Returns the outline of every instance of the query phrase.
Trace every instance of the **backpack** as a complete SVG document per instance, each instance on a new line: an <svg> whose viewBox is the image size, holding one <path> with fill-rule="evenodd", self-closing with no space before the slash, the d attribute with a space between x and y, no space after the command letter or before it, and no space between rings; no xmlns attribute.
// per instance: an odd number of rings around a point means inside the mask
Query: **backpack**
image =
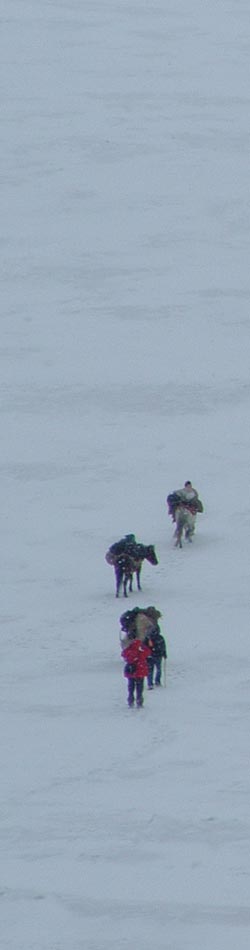
<svg viewBox="0 0 250 950"><path fill-rule="evenodd" d="M151 649L151 653L152 657L161 657L165 656L166 650L165 640L162 636L158 631L155 631L146 638L147 645L150 645Z"/></svg>

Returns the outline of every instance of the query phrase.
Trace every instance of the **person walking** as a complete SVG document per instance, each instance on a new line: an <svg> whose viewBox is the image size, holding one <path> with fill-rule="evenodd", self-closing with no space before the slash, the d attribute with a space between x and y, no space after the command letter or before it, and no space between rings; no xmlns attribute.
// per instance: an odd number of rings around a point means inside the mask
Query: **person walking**
<svg viewBox="0 0 250 950"><path fill-rule="evenodd" d="M167 653L166 642L164 638L161 634L159 628L158 628L145 638L145 644L149 646L151 651L151 655L148 659L148 674L147 679L148 689L152 690L154 686L161 686L162 666L162 660L167 660Z"/></svg>
<svg viewBox="0 0 250 950"><path fill-rule="evenodd" d="M131 641L131 643L122 650L122 656L126 661L124 670L124 674L128 682L128 707L134 707L135 698L137 707L143 707L143 702L144 680L148 673L148 659L151 654L151 648L137 637Z"/></svg>

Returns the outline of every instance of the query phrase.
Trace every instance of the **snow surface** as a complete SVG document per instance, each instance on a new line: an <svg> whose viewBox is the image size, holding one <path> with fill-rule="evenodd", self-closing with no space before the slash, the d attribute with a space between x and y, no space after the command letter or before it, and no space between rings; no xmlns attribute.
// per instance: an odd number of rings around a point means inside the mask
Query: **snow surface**
<svg viewBox="0 0 250 950"><path fill-rule="evenodd" d="M249 946L250 909L249 714L250 662L249 627L249 407L250 403L249 270L249 106L250 7L242 0L25 0L1 0L1 218L2 304L0 357L1 383L1 734L1 950L219 950L246 950ZM125 608L125 599L115 600L113 572L103 558L110 543L130 531L145 543L155 543L160 566L143 565L143 593L130 596L127 606L155 604L162 612L162 632L168 640L167 688L146 694L144 710L128 710L119 641L119 616ZM205 505L193 544L176 551L165 496L191 477Z"/></svg>

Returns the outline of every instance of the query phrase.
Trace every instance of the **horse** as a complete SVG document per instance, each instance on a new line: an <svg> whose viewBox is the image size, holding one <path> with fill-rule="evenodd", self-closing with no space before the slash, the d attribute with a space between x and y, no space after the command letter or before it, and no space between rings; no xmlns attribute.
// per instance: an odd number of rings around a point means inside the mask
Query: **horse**
<svg viewBox="0 0 250 950"><path fill-rule="evenodd" d="M182 548L182 544L183 532L185 533L185 538L190 542L192 542L193 537L195 529L195 514L191 512L189 508L182 504L175 509L175 517L176 529L174 535L176 539L175 544L176 547Z"/></svg>
<svg viewBox="0 0 250 950"><path fill-rule="evenodd" d="M123 586L123 591L124 597L127 597L127 587L129 584L129 591L132 592L133 574L136 574L138 590L141 590L140 577L143 560L146 560L153 565L158 565L158 560L155 551L154 545L151 544L147 546L135 543L131 548L129 552L125 551L117 556L108 551L106 555L106 561L114 566L116 582L116 597L119 597L121 586Z"/></svg>

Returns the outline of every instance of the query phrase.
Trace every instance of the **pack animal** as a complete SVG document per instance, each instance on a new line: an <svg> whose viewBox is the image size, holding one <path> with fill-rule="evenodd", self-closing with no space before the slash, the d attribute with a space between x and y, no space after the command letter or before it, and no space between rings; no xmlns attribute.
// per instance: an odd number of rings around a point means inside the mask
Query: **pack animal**
<svg viewBox="0 0 250 950"><path fill-rule="evenodd" d="M116 597L118 597L122 586L124 597L128 596L127 591L127 587L131 593L133 589L133 575L136 574L137 584L138 590L141 590L140 578L143 561L146 560L153 565L158 565L158 560L155 551L154 545L151 544L147 546L135 543L131 546L129 551L124 550L123 552L117 555L109 551L107 552L106 557L107 562L113 565L115 573L116 585Z"/></svg>

